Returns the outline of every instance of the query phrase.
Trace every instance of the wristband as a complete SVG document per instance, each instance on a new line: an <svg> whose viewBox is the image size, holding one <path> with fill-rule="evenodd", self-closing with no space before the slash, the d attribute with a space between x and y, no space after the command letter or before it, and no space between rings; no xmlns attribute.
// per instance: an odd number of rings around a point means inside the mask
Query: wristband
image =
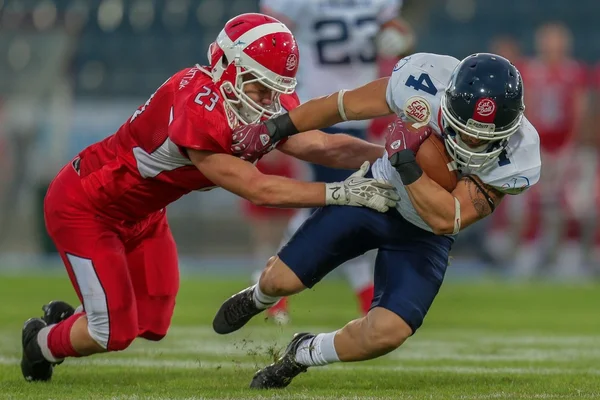
<svg viewBox="0 0 600 400"><path fill-rule="evenodd" d="M289 113L286 113L273 118L266 121L265 124L269 132L272 143L275 143L285 138L300 133L296 127L289 116Z"/></svg>
<svg viewBox="0 0 600 400"><path fill-rule="evenodd" d="M389 159L390 162L399 174L404 185L406 186L412 184L422 176L423 172L419 165L417 164L415 155L413 151L409 149L406 149L393 154Z"/></svg>

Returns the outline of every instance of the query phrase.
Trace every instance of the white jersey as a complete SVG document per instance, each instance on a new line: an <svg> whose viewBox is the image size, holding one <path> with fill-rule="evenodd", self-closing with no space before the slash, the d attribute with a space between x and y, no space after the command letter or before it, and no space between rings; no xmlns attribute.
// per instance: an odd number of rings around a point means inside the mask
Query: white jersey
<svg viewBox="0 0 600 400"><path fill-rule="evenodd" d="M441 114L440 105L441 97L449 82L453 70L460 62L455 57L427 53L417 53L401 60L395 67L389 81L386 94L388 105L399 116L411 116L417 120L422 120L427 113L431 116L430 125L437 134L441 134ZM501 154L497 161L480 170L473 171L467 168L461 170L462 175L472 174L478 176L482 182L508 194L518 194L539 181L541 166L539 136L535 127L524 117L521 127L509 140L506 151ZM397 209L405 219L417 226L428 231L433 231L418 214L413 206L399 175L387 159L387 153L373 164L372 172L375 178L388 180L395 186L401 198L397 205Z"/></svg>
<svg viewBox="0 0 600 400"><path fill-rule="evenodd" d="M374 37L379 31L381 25L396 17L401 6L402 0L261 0L260 5L263 10L286 18L294 24L292 30L298 43L300 55L297 92L302 102L335 92L341 89L349 89L361 86L378 78L378 70ZM337 126L341 128L365 129L370 121L348 121Z"/></svg>

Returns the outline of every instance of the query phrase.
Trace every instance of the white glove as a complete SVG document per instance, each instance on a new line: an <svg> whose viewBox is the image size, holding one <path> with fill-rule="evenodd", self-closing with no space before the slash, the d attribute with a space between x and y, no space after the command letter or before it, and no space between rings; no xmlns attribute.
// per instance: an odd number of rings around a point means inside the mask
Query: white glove
<svg viewBox="0 0 600 400"><path fill-rule="evenodd" d="M350 176L343 182L329 183L326 184L326 205L343 205L363 207L368 207L380 212L387 212L390 207L394 207L400 198L393 186L386 182L370 178L364 178L371 164L366 160L362 165L360 169Z"/></svg>

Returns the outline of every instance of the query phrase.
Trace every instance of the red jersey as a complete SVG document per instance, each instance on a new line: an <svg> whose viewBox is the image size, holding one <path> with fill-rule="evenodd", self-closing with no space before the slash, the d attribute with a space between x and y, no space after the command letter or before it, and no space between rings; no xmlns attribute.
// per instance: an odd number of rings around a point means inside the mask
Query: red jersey
<svg viewBox="0 0 600 400"><path fill-rule="evenodd" d="M200 172L187 157L185 149L203 150L219 153L231 154L232 130L228 121L234 121L234 117L226 112L220 92L210 77L196 67L180 71L171 77L111 136L86 148L79 154L81 183L91 203L103 213L116 219L132 221L142 219L152 213L158 211L193 190L208 190L216 186ZM295 94L282 97L282 104L290 102L297 104L297 98Z"/></svg>
<svg viewBox="0 0 600 400"><path fill-rule="evenodd" d="M524 82L526 101L526 115L539 132L541 145L544 150L552 152L559 150L570 143L572 137L573 121L575 113L575 99L585 88L587 77L587 72L584 66L576 61L570 60L560 65L554 66L548 66L537 60L531 60L522 62L520 69Z"/></svg>

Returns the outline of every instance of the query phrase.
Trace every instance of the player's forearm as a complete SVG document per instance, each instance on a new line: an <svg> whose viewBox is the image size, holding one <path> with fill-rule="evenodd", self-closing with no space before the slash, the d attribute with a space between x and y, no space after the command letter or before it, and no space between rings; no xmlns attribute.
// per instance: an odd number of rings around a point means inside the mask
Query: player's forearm
<svg viewBox="0 0 600 400"><path fill-rule="evenodd" d="M330 95L317 98L307 101L289 112L289 116L299 132L304 132L312 130L321 129L332 126L343 121L338 111L337 102L338 92Z"/></svg>
<svg viewBox="0 0 600 400"><path fill-rule="evenodd" d="M326 145L323 153L318 155L318 161L314 162L332 168L349 169L358 169L364 161L368 161L372 164L384 154L384 147L379 145L375 144L344 134L337 134L333 135L327 135Z"/></svg>
<svg viewBox="0 0 600 400"><path fill-rule="evenodd" d="M341 102L337 101L341 93L337 92L327 96L314 99L309 101L290 111L289 116L293 124L299 132L304 132L317 129L322 129L344 121L342 111L346 120L366 120L391 114L392 112L387 104L386 93L388 78L381 78L358 88L346 91ZM287 137L286 132L281 132L281 137Z"/></svg>
<svg viewBox="0 0 600 400"><path fill-rule="evenodd" d="M446 234L450 234L454 232L455 206L454 196L441 187L424 173L421 177L410 185L405 186L411 201L415 209L421 218L430 226L434 233L439 235Z"/></svg>
<svg viewBox="0 0 600 400"><path fill-rule="evenodd" d="M244 197L256 205L272 207L291 208L301 208L320 207L326 205L325 183L304 182L273 175L263 175L253 182L248 182L249 189L248 193Z"/></svg>

